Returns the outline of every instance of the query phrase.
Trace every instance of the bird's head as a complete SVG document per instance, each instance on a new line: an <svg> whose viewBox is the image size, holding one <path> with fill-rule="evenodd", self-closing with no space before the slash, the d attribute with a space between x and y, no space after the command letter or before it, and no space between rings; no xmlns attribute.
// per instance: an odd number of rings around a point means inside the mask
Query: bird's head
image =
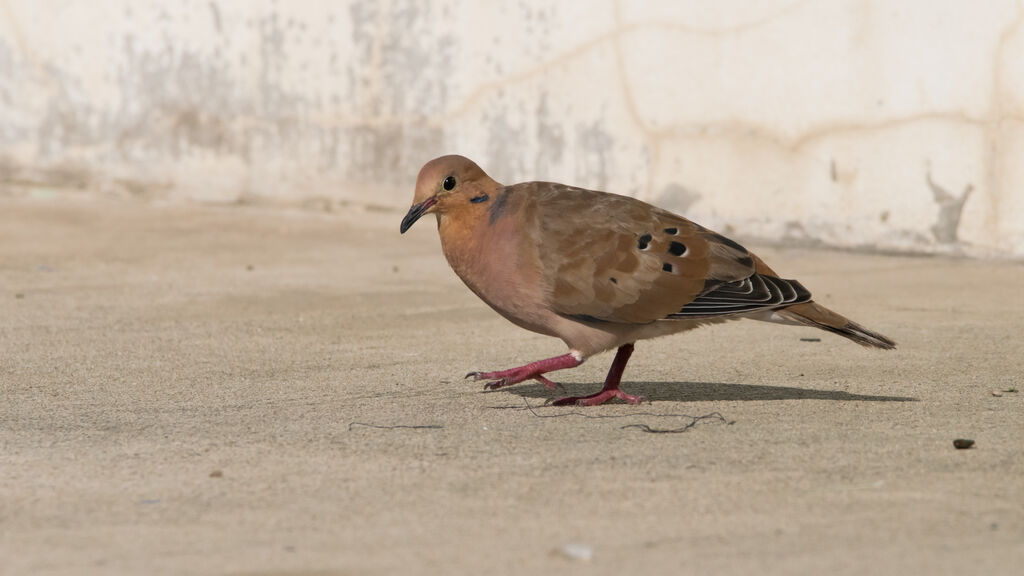
<svg viewBox="0 0 1024 576"><path fill-rule="evenodd" d="M498 186L496 182L487 176L480 167L467 158L456 155L438 157L424 165L418 176L412 205L401 223L400 232L404 234L416 221L426 214L431 213L443 214L478 209L487 203Z"/></svg>

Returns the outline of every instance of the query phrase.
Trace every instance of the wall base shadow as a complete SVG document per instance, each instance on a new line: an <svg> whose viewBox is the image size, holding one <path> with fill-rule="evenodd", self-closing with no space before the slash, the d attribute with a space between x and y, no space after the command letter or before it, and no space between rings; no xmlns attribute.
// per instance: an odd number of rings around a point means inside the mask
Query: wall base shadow
<svg viewBox="0 0 1024 576"><path fill-rule="evenodd" d="M621 387L626 392L643 396L650 401L698 402L735 401L814 400L876 402L918 402L918 398L898 396L863 395L833 390L823 390L782 386L771 386L702 382L624 382ZM577 396L595 393L602 388L603 382L563 384L564 390L550 390L540 384L521 384L495 391L513 393L525 398L536 398L544 400L552 400L565 396Z"/></svg>

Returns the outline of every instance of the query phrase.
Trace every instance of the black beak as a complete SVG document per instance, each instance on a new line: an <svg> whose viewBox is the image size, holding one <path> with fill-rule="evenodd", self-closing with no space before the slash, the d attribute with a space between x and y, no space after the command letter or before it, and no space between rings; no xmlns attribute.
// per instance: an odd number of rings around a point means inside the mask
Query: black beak
<svg viewBox="0 0 1024 576"><path fill-rule="evenodd" d="M435 204L437 200L436 196L433 196L418 204L414 204L403 219L400 226L400 233L404 234L417 220L421 218L428 209Z"/></svg>

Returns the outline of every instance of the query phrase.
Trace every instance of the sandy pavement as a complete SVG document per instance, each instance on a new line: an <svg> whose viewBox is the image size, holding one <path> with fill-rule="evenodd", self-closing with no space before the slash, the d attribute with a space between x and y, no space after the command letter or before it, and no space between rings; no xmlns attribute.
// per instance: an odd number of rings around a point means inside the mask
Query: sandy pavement
<svg viewBox="0 0 1024 576"><path fill-rule="evenodd" d="M1019 574L1024 562L1024 392L992 392L1024 387L1024 264L751 247L785 276L799 278L821 302L900 342L897 352L870 351L823 332L744 321L638 344L623 387L653 401L640 407L617 404L587 409L544 407L552 394L536 383L488 393L461 377L470 370L497 369L565 352L560 341L518 330L477 301L446 266L430 221L399 237L400 212L349 210L331 213L256 207L146 206L138 203L5 197L0 209L0 574ZM608 353L555 377L573 394L597 390L612 357ZM630 424L675 429L694 424L684 433L655 434ZM955 450L951 441L964 436L978 442L972 450ZM723 418L690 419L718 412Z"/></svg>

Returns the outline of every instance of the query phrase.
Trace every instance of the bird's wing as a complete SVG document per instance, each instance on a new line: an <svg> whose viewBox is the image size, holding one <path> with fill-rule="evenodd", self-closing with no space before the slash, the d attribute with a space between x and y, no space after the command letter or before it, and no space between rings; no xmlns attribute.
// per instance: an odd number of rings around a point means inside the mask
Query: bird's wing
<svg viewBox="0 0 1024 576"><path fill-rule="evenodd" d="M585 321L643 324L666 319L702 318L751 312L809 300L811 295L798 283L779 279L765 266L762 273L760 260L737 243L681 217L632 198L549 183L532 182L520 185L533 198L534 213L528 233L537 247L552 309L557 313Z"/></svg>

